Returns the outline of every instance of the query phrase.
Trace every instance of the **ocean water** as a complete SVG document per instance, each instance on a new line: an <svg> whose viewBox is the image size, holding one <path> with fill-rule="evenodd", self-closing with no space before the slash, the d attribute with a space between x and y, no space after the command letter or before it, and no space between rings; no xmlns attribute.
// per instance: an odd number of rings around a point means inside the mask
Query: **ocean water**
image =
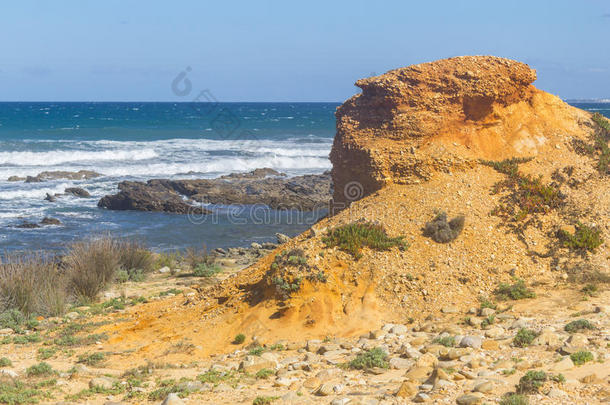
<svg viewBox="0 0 610 405"><path fill-rule="evenodd" d="M139 238L154 250L170 250L205 244L210 248L248 245L253 242L273 241L276 232L294 235L306 229L324 213L253 212L247 208L216 207L217 215L194 219L184 215L128 211L110 211L97 208L97 201L104 195L116 192L117 184L123 180L147 180L151 178L210 178L267 166L291 175L323 172L331 167L328 158L335 130L334 112L339 103L42 103L0 103L0 251L31 249L58 250L68 242L93 235L109 233L119 236ZM76 171L85 169L102 173L102 177L83 181L59 180L39 183L7 182L9 176L33 176L43 171L61 170ZM52 204L44 200L46 193L60 193L72 186L85 188L92 194L91 198L62 197ZM64 225L30 229L18 229L13 226L25 221L38 222L45 216L58 218ZM610 103L572 103L577 107L598 112L610 117Z"/></svg>
<svg viewBox="0 0 610 405"><path fill-rule="evenodd" d="M97 208L97 202L103 195L117 192L117 184L123 180L147 180L153 178L212 178L220 175L268 167L293 175L323 172L331 167L328 157L335 129L334 111L338 104L326 103L44 103L0 103L0 251L28 249L58 249L69 241L102 233L138 238L157 251L205 245L209 247L247 246L252 242L274 241L276 232L294 235L304 230L323 213L307 214L269 212L252 216L247 208L227 212L227 207L218 207L219 214L212 217L191 219L184 215L160 213L111 211ZM74 171L92 170L104 175L99 178L77 181L63 179L38 183L7 182L9 176L34 176L41 172L56 170ZM46 193L62 193L66 187L82 187L91 193L92 198L61 197L54 204L44 200ZM24 221L39 222L45 215L59 219L64 225L30 229L13 228Z"/></svg>

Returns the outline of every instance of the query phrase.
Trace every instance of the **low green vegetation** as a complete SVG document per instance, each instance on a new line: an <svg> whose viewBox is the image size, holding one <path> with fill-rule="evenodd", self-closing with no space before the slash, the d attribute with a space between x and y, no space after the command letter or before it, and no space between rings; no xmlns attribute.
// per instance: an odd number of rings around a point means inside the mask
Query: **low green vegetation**
<svg viewBox="0 0 610 405"><path fill-rule="evenodd" d="M160 388L158 388L148 394L148 399L152 401L159 401L164 399L171 393L177 394L180 398L184 398L193 392L186 388L184 384L179 383L172 379L160 381L157 385Z"/></svg>
<svg viewBox="0 0 610 405"><path fill-rule="evenodd" d="M581 223L577 223L575 232L573 234L563 230L558 231L558 236L563 246L577 252L595 252L597 248L603 244L603 239L601 235L601 230L596 228L585 225Z"/></svg>
<svg viewBox="0 0 610 405"><path fill-rule="evenodd" d="M89 354L85 353L78 356L78 363L82 363L87 365L90 366L99 366L105 359L105 354L103 353L97 353Z"/></svg>
<svg viewBox="0 0 610 405"><path fill-rule="evenodd" d="M596 329L594 325L589 321L585 319L579 319L570 322L565 325L564 329L566 332L573 333L585 330L594 330Z"/></svg>
<svg viewBox="0 0 610 405"><path fill-rule="evenodd" d="M501 399L498 405L529 405L529 401L527 397L525 395L513 393L511 393L504 395Z"/></svg>
<svg viewBox="0 0 610 405"><path fill-rule="evenodd" d="M38 353L37 358L40 360L46 360L52 357L57 353L57 349L49 347L41 347L38 349Z"/></svg>
<svg viewBox="0 0 610 405"><path fill-rule="evenodd" d="M234 385L238 379L236 373L233 371L223 372L215 370L210 370L206 372L197 376L197 380L201 381L203 383L207 383L211 384L216 385L222 382L226 382L230 385Z"/></svg>
<svg viewBox="0 0 610 405"><path fill-rule="evenodd" d="M408 246L403 237L389 237L382 226L368 222L358 222L340 226L330 230L327 235L322 238L323 243L328 247L337 247L341 250L351 254L355 259L359 259L362 255L361 250L365 247L375 250L386 251L393 247L397 247L402 250L406 249Z"/></svg>
<svg viewBox="0 0 610 405"><path fill-rule="evenodd" d="M598 171L602 174L606 174L610 173L610 147L608 147L608 142L610 139L610 124L600 113L595 113L592 117L593 121L597 124L599 130L595 137L594 149L599 154L599 158L597 166Z"/></svg>
<svg viewBox="0 0 610 405"><path fill-rule="evenodd" d="M245 342L246 337L243 333L239 333L241 334L236 335L232 343L237 345L242 344Z"/></svg>
<svg viewBox="0 0 610 405"><path fill-rule="evenodd" d="M0 328L8 328L12 329L15 333L24 333L25 330L29 330L33 329L39 325L39 323L33 315L24 315L20 310L12 308L0 313Z"/></svg>
<svg viewBox="0 0 610 405"><path fill-rule="evenodd" d="M388 368L389 366L387 359L388 356L384 350L380 348L373 348L357 355L355 359L351 360L348 364L348 367L354 369L367 369L375 367L384 368Z"/></svg>
<svg viewBox="0 0 610 405"><path fill-rule="evenodd" d="M526 287L524 280L520 279L515 279L513 284L501 283L494 292L499 299L508 300L519 300L529 298L533 298L536 296L534 292Z"/></svg>
<svg viewBox="0 0 610 405"><path fill-rule="evenodd" d="M259 356L266 351L265 350L262 346L257 346L249 350L248 354L250 355Z"/></svg>
<svg viewBox="0 0 610 405"><path fill-rule="evenodd" d="M595 284L590 284L592 283L585 285L581 290L582 293L590 297L593 297L597 295L598 289L597 285Z"/></svg>
<svg viewBox="0 0 610 405"><path fill-rule="evenodd" d="M1 359L0 357L0 367L8 367L12 366L12 361L6 357L2 357Z"/></svg>
<svg viewBox="0 0 610 405"><path fill-rule="evenodd" d="M199 277L210 277L214 276L222 271L221 267L219 265L215 264L203 263L199 263L193 270L193 275Z"/></svg>
<svg viewBox="0 0 610 405"><path fill-rule="evenodd" d="M485 328L495 323L496 314L492 314L484 319L481 323L481 328Z"/></svg>
<svg viewBox="0 0 610 405"><path fill-rule="evenodd" d="M530 345L533 341L539 334L533 330L522 328L517 333L513 340L513 345L517 347L526 347Z"/></svg>
<svg viewBox="0 0 610 405"><path fill-rule="evenodd" d="M41 400L49 398L49 394L41 390L38 384L27 384L15 379L3 379L0 383L0 403L13 405L14 404L35 404L40 402Z"/></svg>
<svg viewBox="0 0 610 405"><path fill-rule="evenodd" d="M268 378L275 373L274 371L269 369L264 368L256 372L255 377L255 378L260 379L266 379Z"/></svg>
<svg viewBox="0 0 610 405"><path fill-rule="evenodd" d="M592 353L588 351L580 351L570 354L570 358L573 362L575 365L579 366L594 360L594 357Z"/></svg>
<svg viewBox="0 0 610 405"><path fill-rule="evenodd" d="M454 347L456 342L455 341L455 337L451 336L446 336L444 337L439 337L434 339L433 342L441 345L447 347Z"/></svg>
<svg viewBox="0 0 610 405"><path fill-rule="evenodd" d="M279 399L279 397L275 396L257 396L253 401L252 405L268 405L272 404L275 400Z"/></svg>
<svg viewBox="0 0 610 405"><path fill-rule="evenodd" d="M564 197L560 192L558 187L552 184L544 184L542 180L542 176L534 177L528 174L524 174L520 173L518 165L522 163L530 162L531 158L513 158L501 161L488 161L482 160L481 164L494 168L497 171L507 176L506 179L495 184L492 191L494 194L501 193L505 194L501 199L501 204L492 211L492 214L516 222L521 222L527 217L532 214L544 214L563 205Z"/></svg>
<svg viewBox="0 0 610 405"><path fill-rule="evenodd" d="M33 365L26 369L26 376L31 377L50 376L56 373L48 363L42 362L37 364Z"/></svg>
<svg viewBox="0 0 610 405"><path fill-rule="evenodd" d="M488 299L484 297L480 297L479 299L480 303L480 308L481 310L487 308L489 308L495 310L497 309L497 305Z"/></svg>

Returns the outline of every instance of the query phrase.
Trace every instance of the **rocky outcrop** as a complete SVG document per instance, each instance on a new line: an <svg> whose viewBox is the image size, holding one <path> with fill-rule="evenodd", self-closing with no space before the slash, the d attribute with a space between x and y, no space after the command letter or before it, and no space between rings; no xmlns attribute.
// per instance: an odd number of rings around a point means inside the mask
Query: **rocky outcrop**
<svg viewBox="0 0 610 405"><path fill-rule="evenodd" d="M99 177L103 175L93 171L85 170L81 170L76 172L64 171L46 171L42 172L35 176L28 176L23 180L27 183L38 182L42 182L52 180L64 179L73 180L84 180ZM11 176L7 181L18 181L24 179L19 177L15 176Z"/></svg>
<svg viewBox="0 0 610 405"><path fill-rule="evenodd" d="M233 174L214 179L180 180L155 179L144 182L123 181L119 185L119 193L103 197L98 203L99 207L117 210L163 211L183 214L193 212L193 208L197 203L224 204L262 204L274 209L294 209L309 210L326 207L331 195L331 181L330 174L300 176L289 178L283 174L270 169L259 169L245 174Z"/></svg>
<svg viewBox="0 0 610 405"><path fill-rule="evenodd" d="M333 164L332 175L335 187L334 200L339 203L349 202L370 194L388 184L411 184L428 180L435 172L448 172L470 168L479 159L500 159L516 156L536 156L544 150L552 150L555 139L574 131L585 116L556 97L536 89L531 84L536 78L536 72L525 64L503 58L487 56L463 56L396 69L379 76L362 79L355 83L363 92L346 101L337 111L337 131L330 157Z"/></svg>
<svg viewBox="0 0 610 405"><path fill-rule="evenodd" d="M90 193L86 190L82 188L78 187L69 187L64 190L65 193L71 195L81 198L87 198L91 197Z"/></svg>

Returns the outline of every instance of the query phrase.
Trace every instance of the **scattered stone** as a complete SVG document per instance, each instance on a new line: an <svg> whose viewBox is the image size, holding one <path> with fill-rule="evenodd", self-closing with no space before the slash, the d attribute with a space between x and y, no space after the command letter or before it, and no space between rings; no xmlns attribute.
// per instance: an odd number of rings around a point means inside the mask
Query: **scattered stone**
<svg viewBox="0 0 610 405"><path fill-rule="evenodd" d="M278 244L283 244L289 242L291 238L288 236L284 234L280 233L277 233L275 234Z"/></svg>
<svg viewBox="0 0 610 405"><path fill-rule="evenodd" d="M470 347L476 349L480 349L482 345L482 338L478 336L465 336L460 342L460 346L463 347Z"/></svg>
<svg viewBox="0 0 610 405"><path fill-rule="evenodd" d="M472 394L466 394L461 396L456 399L456 403L459 405L476 405L481 403L483 399L479 396Z"/></svg>
<svg viewBox="0 0 610 405"><path fill-rule="evenodd" d="M170 393L161 404L162 405L185 405L184 401L175 393Z"/></svg>
<svg viewBox="0 0 610 405"><path fill-rule="evenodd" d="M171 269L167 266L165 266L161 268L157 271L162 274L170 273L171 271Z"/></svg>
<svg viewBox="0 0 610 405"><path fill-rule="evenodd" d="M79 318L80 316L81 315L77 312L72 311L74 312L69 312L65 314L65 317L71 320L74 320Z"/></svg>
<svg viewBox="0 0 610 405"><path fill-rule="evenodd" d="M89 388L93 389L93 388L97 387L105 389L112 389L116 381L114 379L107 377L101 376L103 377L98 377L94 378L89 381Z"/></svg>
<svg viewBox="0 0 610 405"><path fill-rule="evenodd" d="M485 381L487 382L483 382L476 385L475 386L473 390L474 392L487 393L492 391L494 387L493 383L489 381Z"/></svg>
<svg viewBox="0 0 610 405"><path fill-rule="evenodd" d="M562 360L558 362L553 364L550 369L551 371L556 372L566 371L571 369L574 368L574 364L570 357L569 356L565 356Z"/></svg>
<svg viewBox="0 0 610 405"><path fill-rule="evenodd" d="M409 380L405 380L401 385L398 390L395 394L395 396L402 398L409 398L414 396L418 391L417 384Z"/></svg>

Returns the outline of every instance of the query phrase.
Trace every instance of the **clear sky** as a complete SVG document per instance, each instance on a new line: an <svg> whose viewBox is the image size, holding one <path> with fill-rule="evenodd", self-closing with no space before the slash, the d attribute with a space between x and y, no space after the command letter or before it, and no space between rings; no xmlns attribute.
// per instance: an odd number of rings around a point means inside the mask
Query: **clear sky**
<svg viewBox="0 0 610 405"><path fill-rule="evenodd" d="M491 54L524 61L538 70L538 87L565 98L610 98L610 0L402 1L297 1L179 0L170 1L100 0L4 0L0 13L0 101L156 101L167 100L186 101L200 90L207 89L220 101L342 101L358 91L352 84L359 78L416 63L464 54ZM189 96L176 96L171 89L172 80L188 66L192 69L188 74L193 89Z"/></svg>

